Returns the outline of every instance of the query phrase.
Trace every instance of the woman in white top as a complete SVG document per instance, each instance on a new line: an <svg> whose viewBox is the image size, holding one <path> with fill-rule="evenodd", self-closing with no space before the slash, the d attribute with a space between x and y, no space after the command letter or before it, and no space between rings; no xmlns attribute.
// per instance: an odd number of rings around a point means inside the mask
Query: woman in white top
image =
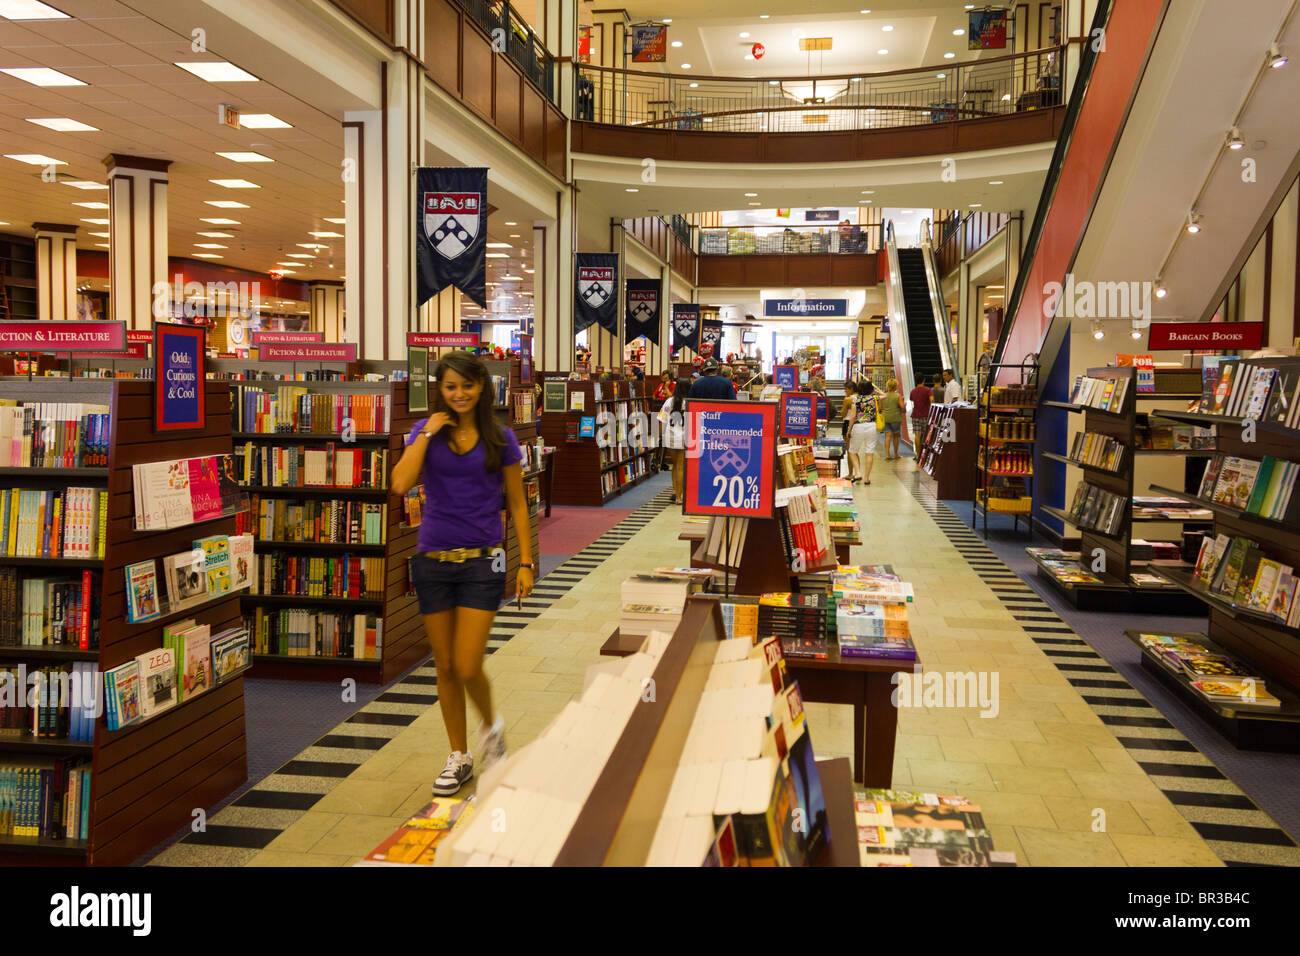
<svg viewBox="0 0 1300 956"><path fill-rule="evenodd" d="M853 396L849 419L851 423L848 446L851 465L855 460L858 465L856 476L852 475L854 483L860 480L868 486L874 458L874 452L878 438L876 423L878 409L874 383L865 379L857 385L857 394Z"/></svg>
<svg viewBox="0 0 1300 956"><path fill-rule="evenodd" d="M657 415L661 425L661 443L668 452L671 464L674 496L676 504L682 504L684 499L684 478L685 422L685 403L691 388L691 380L687 378L678 378L673 393L665 402Z"/></svg>

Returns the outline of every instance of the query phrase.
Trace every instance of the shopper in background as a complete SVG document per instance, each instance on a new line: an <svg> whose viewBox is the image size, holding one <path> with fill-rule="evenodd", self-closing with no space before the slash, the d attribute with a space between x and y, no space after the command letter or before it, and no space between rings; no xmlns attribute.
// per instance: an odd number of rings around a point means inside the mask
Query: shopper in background
<svg viewBox="0 0 1300 956"><path fill-rule="evenodd" d="M654 392L653 398L661 403L671 396L672 392L671 383L671 377L669 371L664 371L662 374Z"/></svg>
<svg viewBox="0 0 1300 956"><path fill-rule="evenodd" d="M945 369L942 374L945 383L944 398L944 402L949 404L961 401L962 395L960 382L955 377L952 369Z"/></svg>
<svg viewBox="0 0 1300 956"><path fill-rule="evenodd" d="M701 376L692 383L688 398L695 399L722 400L731 400L735 398L736 394L731 382L719 374L719 367L715 360L709 359L704 364Z"/></svg>
<svg viewBox="0 0 1300 956"><path fill-rule="evenodd" d="M944 397L944 385L941 375L935 374L933 377L933 381L931 390L932 394L932 404L943 404L945 400Z"/></svg>
<svg viewBox="0 0 1300 956"><path fill-rule="evenodd" d="M878 401L884 424L884 441L886 453L886 460L896 460L900 457L899 448L901 437L901 425L905 411L897 379L892 378L887 381L885 394Z"/></svg>
<svg viewBox="0 0 1300 956"><path fill-rule="evenodd" d="M932 390L926 383L924 374L915 374L915 386L908 395L912 404L911 417L911 440L915 456L919 456L919 448L924 439L924 435L927 428L930 406L932 402Z"/></svg>
<svg viewBox="0 0 1300 956"><path fill-rule="evenodd" d="M730 366L722 365L719 374L723 378L731 385L733 398L738 397L739 389L734 379L733 372Z"/></svg>
<svg viewBox="0 0 1300 956"><path fill-rule="evenodd" d="M855 482L861 480L866 486L871 483L869 479L874 459L874 453L878 438L876 419L879 412L874 383L864 379L858 384L850 414L850 428L848 449L850 456L850 468L852 477L852 465L856 459L858 474L852 478Z"/></svg>
<svg viewBox="0 0 1300 956"><path fill-rule="evenodd" d="M839 252L845 252L849 251L852 234L852 225L847 218L839 223L838 229L839 247Z"/></svg>
<svg viewBox="0 0 1300 956"><path fill-rule="evenodd" d="M846 381L845 386L845 395L839 414L841 421L841 435L847 449L855 414L859 383ZM848 479L857 479L857 461L855 456L851 454L846 454L848 465Z"/></svg>
<svg viewBox="0 0 1300 956"><path fill-rule="evenodd" d="M467 743L466 694L472 700L482 719L479 730L482 765L487 768L505 756L504 721L493 709L490 683L482 669L490 628L505 595L501 513L504 500L519 543L518 598L529 596L536 572L531 547L530 518L521 476L521 451L513 431L497 424L488 369L481 360L464 352L450 352L436 364L432 414L412 427L405 451L392 473L392 492L402 497L419 482L424 486L425 502L411 575L437 671L439 703L452 751L432 788L435 795L453 795L473 776L474 762Z"/></svg>
<svg viewBox="0 0 1300 956"><path fill-rule="evenodd" d="M693 387L689 379L681 378L677 382L672 396L666 399L658 414L661 425L661 444L667 451L671 463L674 498L675 503L682 504L684 499L684 456L686 427L685 416L686 397Z"/></svg>

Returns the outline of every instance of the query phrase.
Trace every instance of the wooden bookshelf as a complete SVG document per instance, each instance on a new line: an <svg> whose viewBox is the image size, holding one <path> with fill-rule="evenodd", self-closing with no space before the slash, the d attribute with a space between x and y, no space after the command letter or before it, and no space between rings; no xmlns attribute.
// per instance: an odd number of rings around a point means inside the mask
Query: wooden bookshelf
<svg viewBox="0 0 1300 956"><path fill-rule="evenodd" d="M1029 538L1033 535L1032 516L1034 493L1034 454L1037 443L1037 397L1038 365L1032 361L1021 364L989 364L990 374L979 392L979 434L975 479L977 487L972 514L972 531L976 528L978 517L983 514L983 535L988 536L988 517L990 513L1011 515L1014 528L1024 519ZM1008 453L1022 454L1028 466L1012 472L998 467L997 463ZM1016 369L1021 381L1014 383L998 383L996 374L1003 369Z"/></svg>
<svg viewBox="0 0 1300 956"><path fill-rule="evenodd" d="M566 406L572 406L572 395L583 395L583 409L542 413L541 432L546 444L556 448L551 467L556 470L552 481L553 503L559 505L600 506L650 477L652 473L650 466L655 449L648 447L640 451L630 451L621 443L614 447L601 449L597 437L569 439L569 426L576 428L582 417L596 417L596 435L600 434L602 412L615 419L622 408L629 416L638 412L646 416L647 434L654 427L649 420L658 412L646 396L645 383L618 379L610 382L570 381L566 383ZM601 388L601 399L596 398L596 385Z"/></svg>
<svg viewBox="0 0 1300 956"><path fill-rule="evenodd" d="M943 404L931 405L926 433L918 459L918 468L937 483L937 495L940 499L955 500L974 500L976 491L975 466L978 437L978 410L973 407Z"/></svg>

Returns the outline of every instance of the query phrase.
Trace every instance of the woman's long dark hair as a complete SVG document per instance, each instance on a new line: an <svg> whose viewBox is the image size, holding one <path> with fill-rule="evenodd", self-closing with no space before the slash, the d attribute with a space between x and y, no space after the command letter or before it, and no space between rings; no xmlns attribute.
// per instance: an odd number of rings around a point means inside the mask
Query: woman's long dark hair
<svg viewBox="0 0 1300 956"><path fill-rule="evenodd" d="M674 390L672 397L672 403L670 407L670 414L678 414L684 412L684 406L692 385L691 379L687 378L678 378Z"/></svg>
<svg viewBox="0 0 1300 956"><path fill-rule="evenodd" d="M435 377L439 383L433 394L432 412L445 412L454 422L458 421L458 414L448 406L442 396L441 383L445 372L449 370L472 382L482 384L482 389L474 414L481 441L484 446L486 471L490 473L500 471L504 439L493 409L494 397L490 374L482 360L471 354L463 351L453 351L441 357L434 370Z"/></svg>

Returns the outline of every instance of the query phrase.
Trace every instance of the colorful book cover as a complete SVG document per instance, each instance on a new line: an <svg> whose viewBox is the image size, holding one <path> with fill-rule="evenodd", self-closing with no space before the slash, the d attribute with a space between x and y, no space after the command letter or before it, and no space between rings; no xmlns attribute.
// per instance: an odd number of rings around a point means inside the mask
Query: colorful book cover
<svg viewBox="0 0 1300 956"><path fill-rule="evenodd" d="M173 706L177 699L175 658L170 648L158 648L136 656L139 664L141 714L142 718L148 718Z"/></svg>
<svg viewBox="0 0 1300 956"><path fill-rule="evenodd" d="M121 729L142 719L140 664L138 660L132 660L109 671L107 675L112 679L110 684L112 696L110 703L116 718L114 729Z"/></svg>
<svg viewBox="0 0 1300 956"><path fill-rule="evenodd" d="M237 633L222 637L214 638L211 644L211 658L215 679L218 683L248 664L249 654L248 633L240 629Z"/></svg>
<svg viewBox="0 0 1300 956"><path fill-rule="evenodd" d="M228 538L229 554L228 560L231 590L247 589L252 593L256 593L257 572L254 554L254 538L252 534L234 535Z"/></svg>
<svg viewBox="0 0 1300 956"><path fill-rule="evenodd" d="M132 622L142 621L157 616L160 612L157 572L154 558L128 566L124 569L127 585L128 620Z"/></svg>
<svg viewBox="0 0 1300 956"><path fill-rule="evenodd" d="M1268 612L1282 621L1286 621L1293 605L1298 582L1292 573L1284 571L1279 578Z"/></svg>
<svg viewBox="0 0 1300 956"><path fill-rule="evenodd" d="M219 463L217 456L191 458L186 461L192 510L193 522L199 522L221 517L222 512Z"/></svg>
<svg viewBox="0 0 1300 956"><path fill-rule="evenodd" d="M1247 599L1247 606L1252 609L1267 613L1271 607L1272 601L1278 585L1281 574L1290 572L1291 568L1271 559L1266 558L1260 562L1253 585Z"/></svg>
<svg viewBox="0 0 1300 956"><path fill-rule="evenodd" d="M1193 656L1184 658L1181 663L1182 669L1193 681L1208 678L1251 678L1259 680L1258 675L1231 658L1221 655L1210 654L1201 656Z"/></svg>
<svg viewBox="0 0 1300 956"><path fill-rule="evenodd" d="M164 523L162 527L173 528L193 523L193 505L190 494L188 461L181 459L151 465L146 468L147 493L155 504L161 503Z"/></svg>
<svg viewBox="0 0 1300 956"><path fill-rule="evenodd" d="M187 700L209 689L213 685L210 636L210 625L198 625L177 636L176 646L179 675L178 701Z"/></svg>
<svg viewBox="0 0 1300 956"><path fill-rule="evenodd" d="M1257 680L1217 679L1193 681L1192 686L1207 697L1218 702L1235 704L1241 706L1253 706L1273 708L1280 707L1281 701L1264 687L1263 682Z"/></svg>
<svg viewBox="0 0 1300 956"><path fill-rule="evenodd" d="M179 610L206 600L208 595L208 578L205 565L205 556L201 548L164 557L164 572L172 611Z"/></svg>
<svg viewBox="0 0 1300 956"><path fill-rule="evenodd" d="M207 578L207 587L209 595L214 597L229 593L232 589L229 540L227 535L214 535L193 541L193 546L196 551L201 549L203 553L203 561Z"/></svg>

